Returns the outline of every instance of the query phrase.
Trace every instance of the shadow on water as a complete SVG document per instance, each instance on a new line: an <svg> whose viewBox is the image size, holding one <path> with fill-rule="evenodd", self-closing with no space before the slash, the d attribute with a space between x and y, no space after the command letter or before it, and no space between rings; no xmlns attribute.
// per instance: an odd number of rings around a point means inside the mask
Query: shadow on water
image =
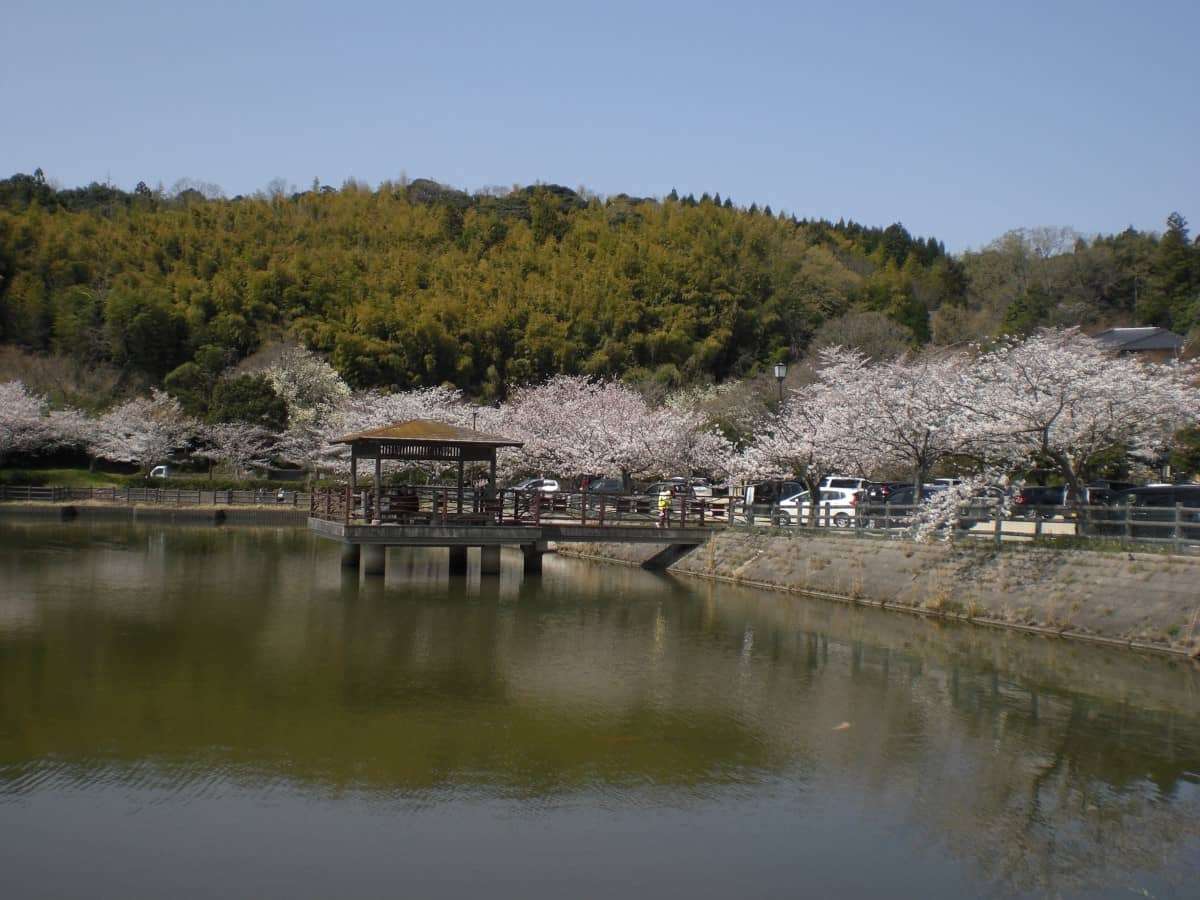
<svg viewBox="0 0 1200 900"><path fill-rule="evenodd" d="M814 844L840 839L876 857L879 869L950 880L926 891L951 897L966 883L1008 893L1140 888L1147 883L1169 897L1199 860L1200 676L1187 664L606 566L549 557L542 578L522 578L519 555L506 556L501 577L447 576L446 551L391 551L386 581L339 568L336 547L293 531L30 525L0 526L0 814L40 798L87 797L118 790L181 806L215 797L245 805L283 794L365 811L383 804L446 810L464 803L505 803L521 813L570 817L585 808L639 816L635 827L668 835L663 810L686 810L692 821L721 821L726 850L772 861L785 834ZM770 839L748 837L769 821L779 827ZM811 872L833 864L809 857Z"/></svg>

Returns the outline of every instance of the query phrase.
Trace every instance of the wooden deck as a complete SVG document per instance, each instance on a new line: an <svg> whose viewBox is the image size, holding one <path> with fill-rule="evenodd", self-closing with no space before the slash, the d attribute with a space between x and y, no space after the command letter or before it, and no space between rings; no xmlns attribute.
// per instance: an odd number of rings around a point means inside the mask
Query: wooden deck
<svg viewBox="0 0 1200 900"><path fill-rule="evenodd" d="M553 541L559 543L586 543L590 542L698 545L712 536L713 530L707 527L657 528L651 525L588 525L560 523L486 525L472 524L441 524L419 525L385 524L375 525L347 523L313 517L308 520L308 529L318 536L350 544L425 547L529 545Z"/></svg>

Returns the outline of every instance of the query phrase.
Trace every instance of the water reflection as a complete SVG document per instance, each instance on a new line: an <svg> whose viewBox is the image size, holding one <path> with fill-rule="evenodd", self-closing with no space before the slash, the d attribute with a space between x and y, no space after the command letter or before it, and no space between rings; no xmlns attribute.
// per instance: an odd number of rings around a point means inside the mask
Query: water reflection
<svg viewBox="0 0 1200 900"><path fill-rule="evenodd" d="M925 894L954 896L983 884L1000 893L1152 889L1158 896L1185 895L1199 857L1200 679L1191 666L1032 638L553 558L540 579L523 579L515 554L498 579L447 576L445 551L392 552L387 582L348 575L336 565L336 548L291 531L2 526L0 539L0 823L20 820L22 805L73 797L100 807L113 791L176 809L210 801L245 809L273 798L308 797L345 813L384 804L459 816L462 828L489 802L568 824L587 810L608 810L655 840L673 841L681 824L664 820L662 810L685 810L687 823L718 822L723 850L786 874L785 860L799 860L811 874L836 865L825 840L860 848L890 878L925 879Z"/></svg>

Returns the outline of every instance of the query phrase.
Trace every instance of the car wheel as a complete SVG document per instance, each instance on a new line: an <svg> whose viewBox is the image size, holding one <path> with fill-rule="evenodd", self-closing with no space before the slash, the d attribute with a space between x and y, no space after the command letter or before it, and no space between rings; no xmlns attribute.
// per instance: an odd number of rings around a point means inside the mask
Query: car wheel
<svg viewBox="0 0 1200 900"><path fill-rule="evenodd" d="M775 525L781 527L786 527L791 525L791 518L789 514L785 512L778 512L775 517Z"/></svg>
<svg viewBox="0 0 1200 900"><path fill-rule="evenodd" d="M834 516L833 523L837 528L845 528L850 526L851 520L847 514L843 513L839 513Z"/></svg>

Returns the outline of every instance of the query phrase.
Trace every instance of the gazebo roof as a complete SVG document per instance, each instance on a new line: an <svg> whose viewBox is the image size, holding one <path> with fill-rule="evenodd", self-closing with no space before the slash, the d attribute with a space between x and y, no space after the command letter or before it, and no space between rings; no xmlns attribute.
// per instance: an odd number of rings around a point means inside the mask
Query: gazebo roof
<svg viewBox="0 0 1200 900"><path fill-rule="evenodd" d="M335 439L331 443L352 444L356 443L411 442L430 444L487 447L491 448L523 446L523 442L509 438L490 434L434 420L416 419L391 424L379 428L348 434Z"/></svg>

